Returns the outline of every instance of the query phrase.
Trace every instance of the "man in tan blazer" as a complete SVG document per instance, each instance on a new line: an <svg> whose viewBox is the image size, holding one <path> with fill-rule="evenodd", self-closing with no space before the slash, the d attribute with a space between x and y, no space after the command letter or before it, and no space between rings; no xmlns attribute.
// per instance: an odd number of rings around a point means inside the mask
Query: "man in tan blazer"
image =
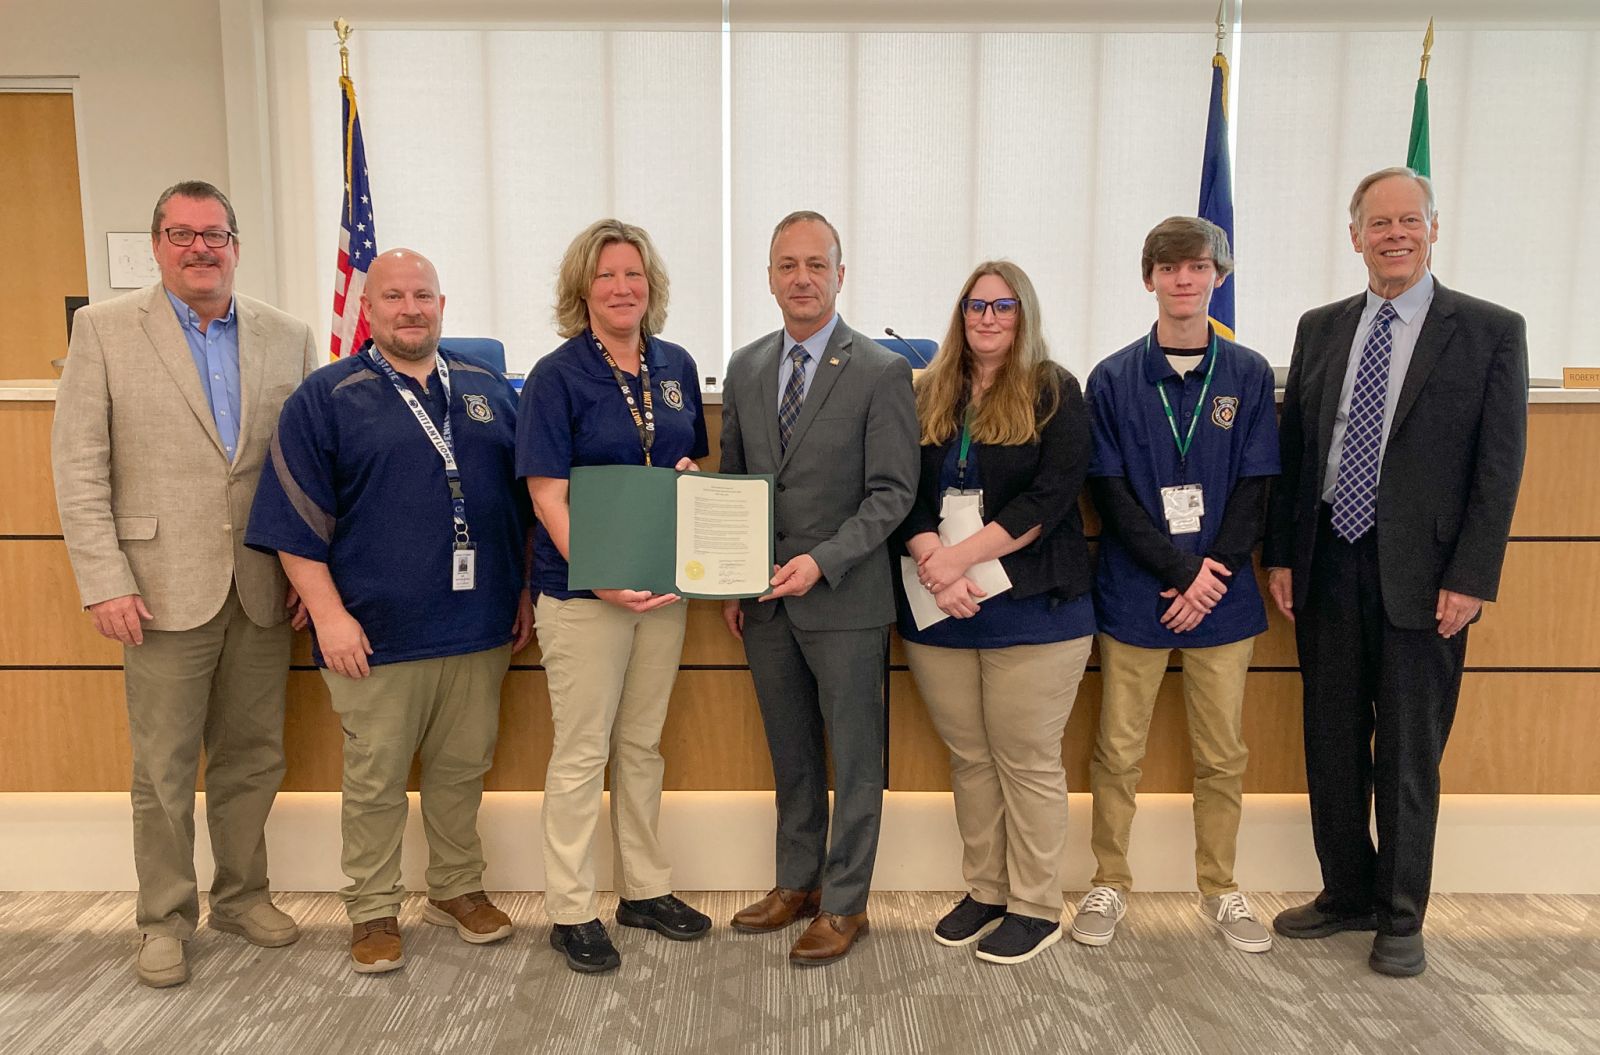
<svg viewBox="0 0 1600 1055"><path fill-rule="evenodd" d="M232 290L239 245L234 210L217 187L193 180L170 187L156 203L151 234L162 283L79 310L57 398L52 457L60 519L83 603L100 634L122 642L133 763L132 796L141 946L136 967L143 983L161 988L188 979L184 945L196 931L199 905L193 858L194 788L202 743L206 754L207 819L215 862L209 923L261 946L283 946L298 939L296 924L269 901L264 825L285 770L282 738L292 610L299 610L276 558L245 548L243 539L256 486L283 402L319 360L307 325Z"/></svg>

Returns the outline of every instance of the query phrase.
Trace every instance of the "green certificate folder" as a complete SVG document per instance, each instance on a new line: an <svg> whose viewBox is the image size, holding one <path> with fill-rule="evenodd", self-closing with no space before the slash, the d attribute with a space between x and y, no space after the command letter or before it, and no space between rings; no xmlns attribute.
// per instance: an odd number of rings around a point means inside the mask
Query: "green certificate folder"
<svg viewBox="0 0 1600 1055"><path fill-rule="evenodd" d="M767 591L773 565L773 481L771 476L739 476L637 466L594 466L573 468L569 488L570 526L569 590L632 589L694 598L721 599L756 596Z"/></svg>

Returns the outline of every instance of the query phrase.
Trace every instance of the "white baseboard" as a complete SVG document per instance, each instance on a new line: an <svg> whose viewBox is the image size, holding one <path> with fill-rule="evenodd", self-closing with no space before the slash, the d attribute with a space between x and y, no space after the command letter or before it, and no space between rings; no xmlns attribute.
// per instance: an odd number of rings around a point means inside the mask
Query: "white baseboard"
<svg viewBox="0 0 1600 1055"><path fill-rule="evenodd" d="M1443 801L1433 886L1441 892L1600 894L1600 796L1457 796ZM4 793L0 795L0 890L129 890L134 889L129 798L123 793ZM664 795L660 830L674 860L674 885L683 890L764 889L773 883L774 804L769 792L669 792ZM961 890L959 839L949 793L888 792L874 886L886 890ZM1304 795L1246 795L1235 875L1247 890L1302 891L1320 888ZM339 796L336 792L280 794L268 828L273 887L282 890L335 890L346 882L339 868ZM488 793L479 819L488 861L487 887L500 890L543 890L541 793ZM1188 795L1141 795L1131 854L1137 886L1145 890L1193 890L1193 827ZM1073 794L1062 882L1070 890L1086 889L1094 868L1088 845L1090 797ZM422 890L426 853L418 809L412 805L402 864L408 887ZM611 880L610 833L604 813L597 839L599 885L607 889ZM197 802L197 870L208 878L211 865L202 794Z"/></svg>

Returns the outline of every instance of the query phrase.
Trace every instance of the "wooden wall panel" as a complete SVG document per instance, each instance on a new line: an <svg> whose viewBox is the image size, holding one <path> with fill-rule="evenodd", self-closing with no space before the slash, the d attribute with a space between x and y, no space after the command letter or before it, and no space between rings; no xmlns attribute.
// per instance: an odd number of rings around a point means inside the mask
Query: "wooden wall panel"
<svg viewBox="0 0 1600 1055"><path fill-rule="evenodd" d="M96 633L89 615L83 611L64 542L54 539L0 539L0 583L4 583L8 601L0 606L0 665L121 665L122 646Z"/></svg>
<svg viewBox="0 0 1600 1055"><path fill-rule="evenodd" d="M1600 473L1573 470L1573 465L1587 463L1600 448L1600 406L1589 404L1530 404L1528 453L1511 534L1517 536L1600 537Z"/></svg>
<svg viewBox="0 0 1600 1055"><path fill-rule="evenodd" d="M0 503L0 535L60 535L61 529L56 509L50 453L50 433L55 407L54 402L10 401L0 403L0 495L6 496Z"/></svg>
<svg viewBox="0 0 1600 1055"><path fill-rule="evenodd" d="M1600 578L1600 541L1569 542L1513 542L1508 545L1497 603L1486 607L1484 618L1469 631L1467 661L1468 667L1577 667L1600 668L1600 611L1592 597Z"/></svg>
<svg viewBox="0 0 1600 1055"><path fill-rule="evenodd" d="M0 670L0 792L126 791L130 787L131 762L122 671L46 670Z"/></svg>
<svg viewBox="0 0 1600 1055"><path fill-rule="evenodd" d="M1594 795L1600 793L1600 674L1563 672L1555 673L1466 673L1456 717L1441 769L1443 793L1546 794Z"/></svg>

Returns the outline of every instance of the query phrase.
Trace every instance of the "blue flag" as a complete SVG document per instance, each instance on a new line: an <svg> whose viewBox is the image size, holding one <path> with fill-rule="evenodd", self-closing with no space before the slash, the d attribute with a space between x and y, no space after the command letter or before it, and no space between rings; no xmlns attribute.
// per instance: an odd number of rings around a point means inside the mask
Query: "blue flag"
<svg viewBox="0 0 1600 1055"><path fill-rule="evenodd" d="M1213 70L1200 187L1198 215L1220 227L1226 233L1230 249L1234 243L1233 204L1226 104L1229 67L1223 53L1217 52L1212 61ZM1234 339L1235 314L1234 278L1231 274L1214 293L1210 307L1210 318L1217 332L1228 339Z"/></svg>

